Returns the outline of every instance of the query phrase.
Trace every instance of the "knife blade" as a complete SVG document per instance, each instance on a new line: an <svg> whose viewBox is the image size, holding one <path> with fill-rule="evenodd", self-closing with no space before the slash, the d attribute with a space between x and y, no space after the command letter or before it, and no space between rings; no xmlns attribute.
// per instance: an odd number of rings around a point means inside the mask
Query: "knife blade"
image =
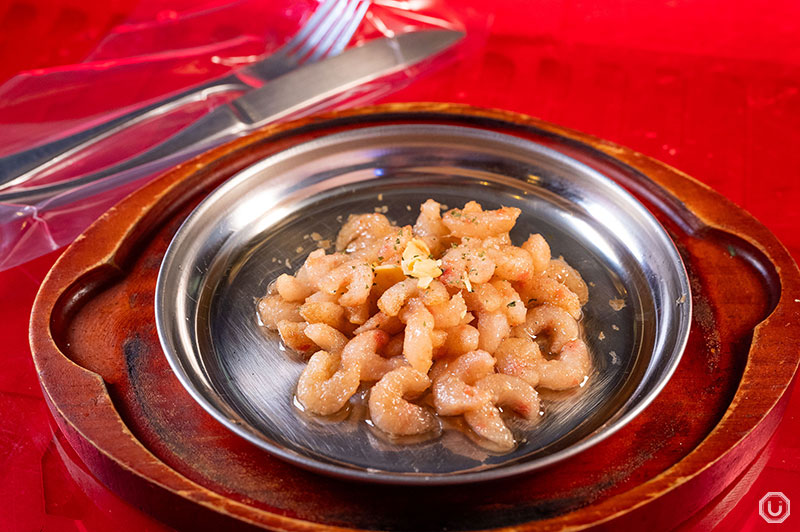
<svg viewBox="0 0 800 532"><path fill-rule="evenodd" d="M463 38L464 33L450 30L423 30L372 40L360 46L351 48L333 57L301 67L222 105L169 138L142 153L103 170L71 180L0 194L0 202L10 202L18 204L32 204L73 188L185 151L187 156L207 149L273 121L283 118L360 85L401 71L445 50Z"/></svg>

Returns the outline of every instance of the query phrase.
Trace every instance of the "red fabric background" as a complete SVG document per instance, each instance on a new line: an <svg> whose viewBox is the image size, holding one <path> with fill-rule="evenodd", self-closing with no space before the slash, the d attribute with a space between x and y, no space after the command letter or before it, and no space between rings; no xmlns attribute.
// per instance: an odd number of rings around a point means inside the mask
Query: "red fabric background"
<svg viewBox="0 0 800 532"><path fill-rule="evenodd" d="M708 0L661 0L652 2L559 0L468 0L492 24L488 41L479 53L387 97L387 101L435 100L460 102L519 111L612 140L662 160L696 177L751 212L778 236L797 259L800 255L800 94L800 4L787 0L761 5L751 2ZM163 526L113 495L95 481L53 437L27 346L27 319L35 291L57 253L0 274L0 487L0 529L62 531L95 530L165 530ZM110 29L143 7L138 0L110 0L91 4L77 0L0 0L0 83L20 71L81 61ZM800 437L796 428L800 414L800 393L794 392L785 419L767 449L734 486L682 527L686 530L793 530L800 529L800 508L781 525L766 525L758 515L758 501L767 491L781 491L800 506ZM187 2L164 2L164 17Z"/></svg>

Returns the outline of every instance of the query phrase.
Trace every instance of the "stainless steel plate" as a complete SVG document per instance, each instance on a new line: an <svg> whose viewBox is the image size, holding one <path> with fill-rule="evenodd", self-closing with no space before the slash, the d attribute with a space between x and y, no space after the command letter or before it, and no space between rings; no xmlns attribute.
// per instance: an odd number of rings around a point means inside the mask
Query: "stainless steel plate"
<svg viewBox="0 0 800 532"><path fill-rule="evenodd" d="M480 129L440 125L398 125L360 129L315 139L265 159L232 177L198 206L177 233L163 261L156 290L156 320L163 349L182 384L207 411L234 432L281 458L320 472L369 481L411 484L448 484L497 478L550 465L601 441L642 411L662 388L677 365L688 337L691 310L688 279L680 257L666 232L638 201L606 177L561 153L529 141ZM362 420L358 403L344 420L334 423L307 416L293 404L294 387L305 363L283 350L277 337L258 325L256 303L279 274L294 271L315 247L311 233L334 239L344 216L386 206L389 218L401 224L413 223L420 203L430 197L453 207L475 198L487 208L515 205L523 211L512 236L518 245L532 231L545 235L555 256L561 255L580 271L590 287L590 300L584 308L583 328L593 355L594 374L579 392L551 396L544 401L545 416L534 428L514 427L521 444L504 456L485 452L460 431L447 430L439 439L400 445L387 440ZM625 306L617 311L610 301L622 300Z"/></svg>

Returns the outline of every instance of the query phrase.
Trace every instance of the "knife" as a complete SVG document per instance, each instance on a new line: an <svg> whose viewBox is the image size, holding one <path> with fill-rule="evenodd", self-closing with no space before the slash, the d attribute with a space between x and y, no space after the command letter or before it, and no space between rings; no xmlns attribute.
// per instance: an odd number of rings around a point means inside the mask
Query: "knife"
<svg viewBox="0 0 800 532"><path fill-rule="evenodd" d="M169 138L140 154L100 171L74 179L0 194L0 201L18 204L33 204L56 195L64 191L183 151L196 153L313 105L318 104L340 93L384 76L399 72L445 50L463 38L464 33L450 30L423 30L372 40L360 46L351 48L338 55L296 69L217 108Z"/></svg>

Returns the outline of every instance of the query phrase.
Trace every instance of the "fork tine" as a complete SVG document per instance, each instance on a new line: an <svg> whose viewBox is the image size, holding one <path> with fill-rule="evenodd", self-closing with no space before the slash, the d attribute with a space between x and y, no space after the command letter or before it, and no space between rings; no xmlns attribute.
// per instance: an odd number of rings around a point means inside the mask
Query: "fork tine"
<svg viewBox="0 0 800 532"><path fill-rule="evenodd" d="M310 34L318 32L320 25L327 26L331 19L337 18L331 15L331 11L336 7L340 0L323 0L317 8L294 36L272 54L286 56L290 54L308 38Z"/></svg>
<svg viewBox="0 0 800 532"><path fill-rule="evenodd" d="M333 26L337 25L344 18L343 13L345 6L349 0L333 0L331 7L326 4L326 16L321 20L308 32L306 32L307 38L301 42L293 49L288 51L289 58L297 64L310 53L309 52L316 48L329 32Z"/></svg>
<svg viewBox="0 0 800 532"><path fill-rule="evenodd" d="M333 25L328 33L307 59L309 61L314 61L332 54L332 47L340 45L343 47L347 44L360 23L363 13L359 17L358 15L362 10L363 5L361 0L355 0L348 3L342 16ZM366 7L369 8L369 2L366 2ZM367 9L363 9L364 14Z"/></svg>
<svg viewBox="0 0 800 532"><path fill-rule="evenodd" d="M336 24L343 18L341 14L348 0L321 0L317 8L293 37L274 52L263 59L245 67L240 72L244 75L262 81L273 79L299 66L302 61L320 42L329 33L331 26Z"/></svg>
<svg viewBox="0 0 800 532"><path fill-rule="evenodd" d="M343 51L360 25L365 15L371 4L371 0L366 0L360 4L354 15L342 33L340 37L331 47L326 54L326 57L329 56L337 55Z"/></svg>

